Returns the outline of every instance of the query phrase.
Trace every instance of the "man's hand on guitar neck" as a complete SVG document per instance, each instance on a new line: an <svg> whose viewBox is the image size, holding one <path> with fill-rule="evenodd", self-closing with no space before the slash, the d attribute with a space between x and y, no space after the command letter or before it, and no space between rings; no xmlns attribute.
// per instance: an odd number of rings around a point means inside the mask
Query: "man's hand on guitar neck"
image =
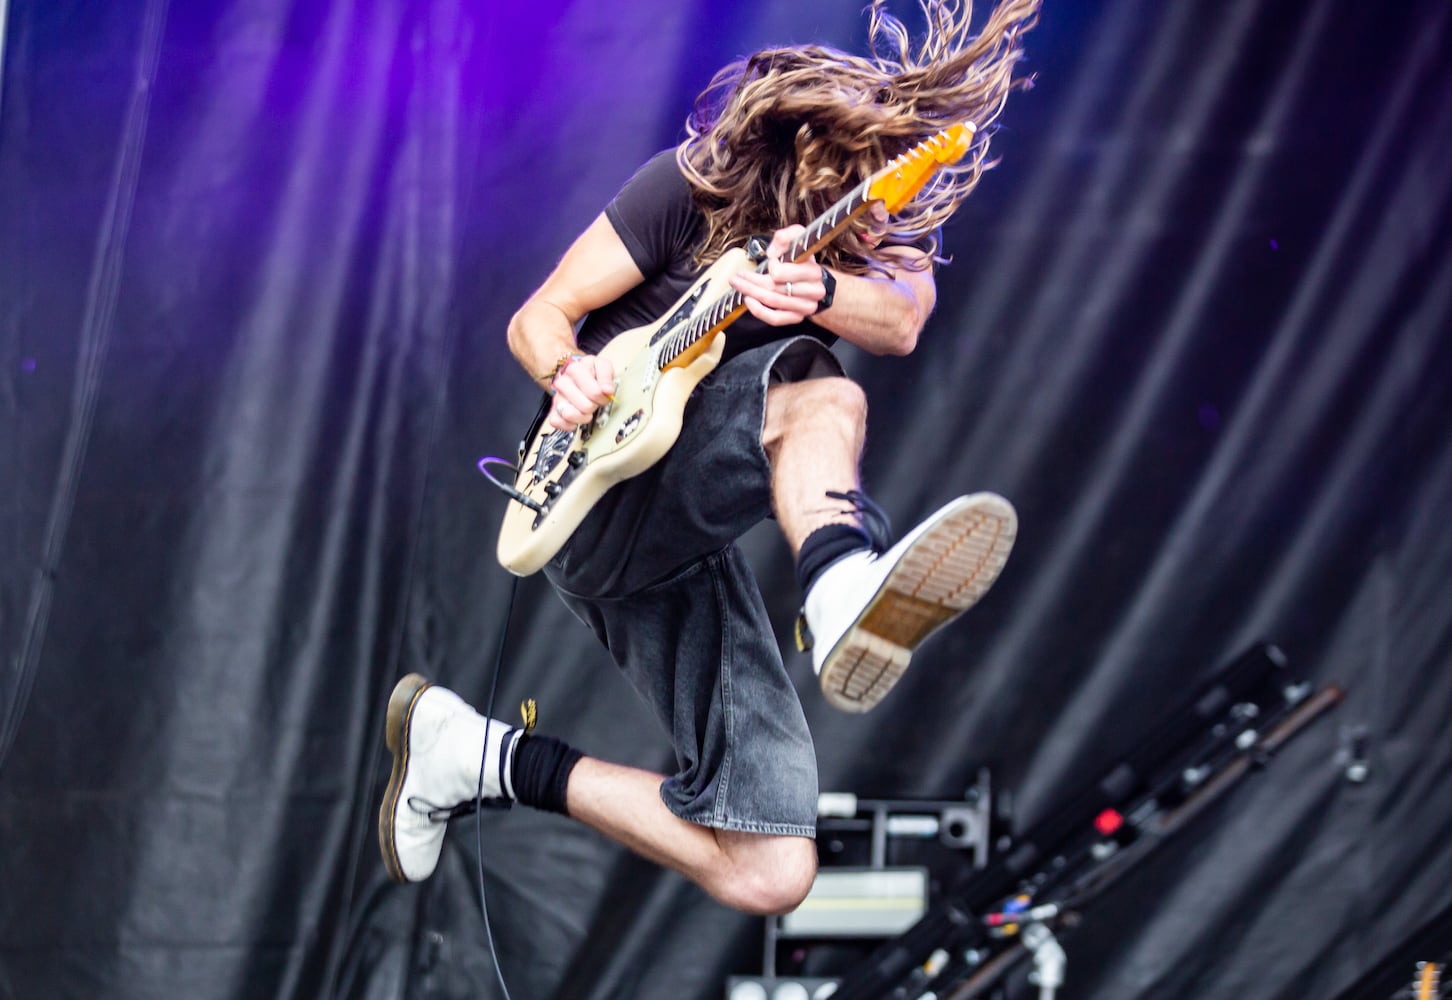
<svg viewBox="0 0 1452 1000"><path fill-rule="evenodd" d="M934 276L924 251L915 247L895 247L885 250L883 255L902 259L905 266L882 275L848 276L835 273L836 293L830 309L818 311L826 293L822 268L813 257L797 264L779 259L805 228L796 225L776 232L766 254L770 262L766 274L747 271L732 276L730 285L744 297L748 311L765 323L778 327L799 323L806 319L875 355L904 355L910 353L937 299ZM869 229L868 242L880 240L881 232ZM873 211L874 221L886 216L881 212Z"/></svg>
<svg viewBox="0 0 1452 1000"><path fill-rule="evenodd" d="M561 367L551 383L553 398L547 422L555 430L571 430L588 422L599 408L611 398L616 388L615 374L612 362L607 358L596 355L574 357Z"/></svg>
<svg viewBox="0 0 1452 1000"><path fill-rule="evenodd" d="M805 226L795 225L775 232L767 251L768 269L764 275L751 270L731 276L730 285L744 297L748 311L759 320L772 326L784 326L799 323L815 312L826 293L821 267L812 256L798 263L782 259L793 241L805 231Z"/></svg>

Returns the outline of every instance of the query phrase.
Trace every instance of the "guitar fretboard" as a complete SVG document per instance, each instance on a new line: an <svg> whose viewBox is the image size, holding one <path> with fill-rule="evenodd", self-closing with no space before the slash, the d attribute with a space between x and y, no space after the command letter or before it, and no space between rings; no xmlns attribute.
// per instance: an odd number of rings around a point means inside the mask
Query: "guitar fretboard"
<svg viewBox="0 0 1452 1000"><path fill-rule="evenodd" d="M832 239L840 229L867 207L870 202L868 195L873 179L869 177L810 224L800 236L790 244L785 257L795 262L809 256ZM718 331L735 320L745 308L744 297L734 289L712 302L706 310L684 326L665 342L658 356L658 364L662 370L707 335ZM763 261L756 267L757 273L765 273L769 262Z"/></svg>

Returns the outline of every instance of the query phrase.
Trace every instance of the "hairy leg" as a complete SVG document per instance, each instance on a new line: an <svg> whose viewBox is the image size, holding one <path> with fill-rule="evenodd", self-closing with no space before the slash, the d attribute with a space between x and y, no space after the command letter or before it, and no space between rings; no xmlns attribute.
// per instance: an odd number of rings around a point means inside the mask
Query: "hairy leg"
<svg viewBox="0 0 1452 1000"><path fill-rule="evenodd" d="M815 843L807 837L766 835L719 830L685 822L670 811L660 798L661 775L585 756L570 773L566 796L570 816L652 861L682 873L723 904L744 911L763 914L789 912L799 904L811 886L816 866Z"/></svg>
<svg viewBox="0 0 1452 1000"><path fill-rule="evenodd" d="M768 390L762 444L772 464L772 488L775 513L794 556L810 532L831 523L856 525L859 517L850 504L825 497L826 490L844 492L858 487L858 467L865 437L866 401L860 386L843 376L772 385Z"/></svg>

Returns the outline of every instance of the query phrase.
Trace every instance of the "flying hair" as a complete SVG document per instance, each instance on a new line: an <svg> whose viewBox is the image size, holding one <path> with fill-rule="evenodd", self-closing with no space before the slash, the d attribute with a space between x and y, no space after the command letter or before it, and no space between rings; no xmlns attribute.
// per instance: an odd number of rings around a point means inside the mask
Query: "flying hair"
<svg viewBox="0 0 1452 1000"><path fill-rule="evenodd" d="M1041 0L1000 0L980 32L971 32L972 0L920 0L927 32L915 45L905 24L885 9L886 0L873 0L868 7L870 57L855 56L820 44L766 49L724 66L697 98L675 157L706 217L706 236L697 254L697 263L708 263L749 236L812 220L894 157L956 123L971 122L977 129L971 146L959 163L943 167L905 209L874 229L884 236L884 244L918 243L937 255L935 234L995 163L987 158L992 129L1013 89L1025 89L1030 81L1013 73L1023 54L1019 37L1036 23ZM889 258L868 236L870 220L861 217L817 258L847 273L865 273L903 264L901 258Z"/></svg>

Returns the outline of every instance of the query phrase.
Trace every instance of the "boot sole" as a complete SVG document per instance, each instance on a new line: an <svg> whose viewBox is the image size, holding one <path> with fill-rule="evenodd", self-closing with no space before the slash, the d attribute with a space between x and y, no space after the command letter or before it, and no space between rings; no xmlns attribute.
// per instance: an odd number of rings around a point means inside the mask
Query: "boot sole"
<svg viewBox="0 0 1452 1000"><path fill-rule="evenodd" d="M410 881L404 873L397 853L394 820L402 787L406 778L409 760L408 746L413 710L419 696L433 684L419 674L409 674L396 683L388 702L385 725L386 744L393 757L391 775L380 807L379 820L379 843L388 876L395 882L406 883Z"/></svg>
<svg viewBox="0 0 1452 1000"><path fill-rule="evenodd" d="M1006 562L1017 533L1017 516L1009 501L993 494L974 494L946 507L906 550L857 620L849 627L824 660L819 679L827 702L841 710L859 714L876 706L904 674L914 650L933 633L975 604L994 583Z"/></svg>

